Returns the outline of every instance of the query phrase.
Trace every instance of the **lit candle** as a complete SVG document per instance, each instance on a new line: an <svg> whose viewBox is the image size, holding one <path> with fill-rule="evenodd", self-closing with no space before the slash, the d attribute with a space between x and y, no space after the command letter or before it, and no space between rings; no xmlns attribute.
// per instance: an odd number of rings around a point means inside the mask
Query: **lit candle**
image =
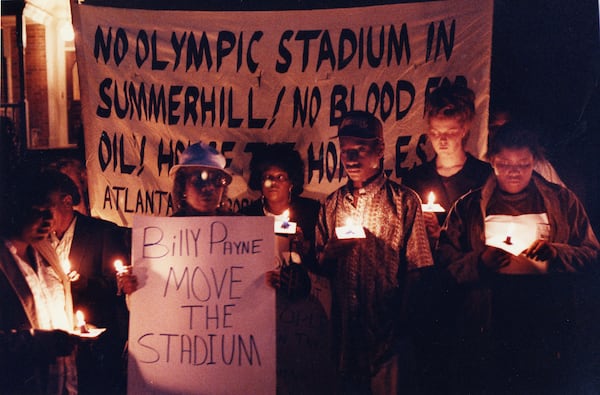
<svg viewBox="0 0 600 395"><path fill-rule="evenodd" d="M426 204L422 204L422 211L425 212L445 212L444 208L439 204L435 202L435 195L433 191L431 191L428 196L428 200Z"/></svg>
<svg viewBox="0 0 600 395"><path fill-rule="evenodd" d="M289 210L285 210L280 217L280 218L275 220L275 233L282 234L295 234L297 225L296 223L289 220Z"/></svg>
<svg viewBox="0 0 600 395"><path fill-rule="evenodd" d="M114 266L116 270L118 275L126 274L127 270L123 264L122 260L118 259L114 261Z"/></svg>
<svg viewBox="0 0 600 395"><path fill-rule="evenodd" d="M77 327L80 331L80 333L89 333L89 332L86 325L83 312L77 309L76 314L76 318L77 322L76 323Z"/></svg>
<svg viewBox="0 0 600 395"><path fill-rule="evenodd" d="M366 238L363 226L356 225L352 219L353 218L346 218L345 225L340 227L336 227L335 231L338 239Z"/></svg>
<svg viewBox="0 0 600 395"><path fill-rule="evenodd" d="M512 234L514 230L514 225L511 221L508 226L506 238L504 241L504 243L508 245L512 245Z"/></svg>
<svg viewBox="0 0 600 395"><path fill-rule="evenodd" d="M114 262L114 266L116 270L117 282L117 295L121 295L122 293L122 288L121 284L119 280L121 277L129 272L129 267L124 265L122 261L123 260L117 259Z"/></svg>
<svg viewBox="0 0 600 395"><path fill-rule="evenodd" d="M428 203L427 203L429 207L433 207L435 200L435 195L433 191L429 193L428 198Z"/></svg>
<svg viewBox="0 0 600 395"><path fill-rule="evenodd" d="M289 223L289 210L286 209L283 214L284 217L282 225L283 228L288 228L290 226Z"/></svg>

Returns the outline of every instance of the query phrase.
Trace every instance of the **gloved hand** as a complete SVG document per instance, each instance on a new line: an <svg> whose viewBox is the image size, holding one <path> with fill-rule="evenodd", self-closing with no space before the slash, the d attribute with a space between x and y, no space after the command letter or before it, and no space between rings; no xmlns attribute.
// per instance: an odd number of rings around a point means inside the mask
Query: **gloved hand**
<svg viewBox="0 0 600 395"><path fill-rule="evenodd" d="M487 270L495 271L510 264L510 254L503 250L499 248L491 246L486 246L484 250L480 256L480 262Z"/></svg>

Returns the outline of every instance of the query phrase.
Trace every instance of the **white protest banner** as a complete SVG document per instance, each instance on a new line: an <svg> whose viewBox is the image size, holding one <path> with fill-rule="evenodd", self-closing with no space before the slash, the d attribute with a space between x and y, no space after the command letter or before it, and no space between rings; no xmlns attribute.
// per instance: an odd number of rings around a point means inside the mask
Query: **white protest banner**
<svg viewBox="0 0 600 395"><path fill-rule="evenodd" d="M476 92L476 116L466 148L478 157L485 151L489 96L493 0L446 0L353 8L300 11L221 12L121 9L72 4L85 135L86 157L92 214L128 226L133 214L170 215L173 211L168 173L188 144L201 140L212 144L227 157L229 169L239 176L227 193L235 210L252 198L245 185L252 153L263 143L288 142L300 151L306 166L306 196L321 198L345 182L336 139L331 139L343 113L351 108L370 111L383 121L386 143L384 169L394 179L400 179L405 172L431 155L430 147L423 137L426 127L423 117L426 94L443 83L466 84Z"/></svg>
<svg viewBox="0 0 600 395"><path fill-rule="evenodd" d="M136 215L133 219L133 272L138 278L140 288L129 296L130 319L128 369L128 393L161 394L167 393L188 394L274 394L276 381L275 310L275 291L265 283L265 273L274 268L274 250L273 219L269 217L197 217L163 218Z"/></svg>

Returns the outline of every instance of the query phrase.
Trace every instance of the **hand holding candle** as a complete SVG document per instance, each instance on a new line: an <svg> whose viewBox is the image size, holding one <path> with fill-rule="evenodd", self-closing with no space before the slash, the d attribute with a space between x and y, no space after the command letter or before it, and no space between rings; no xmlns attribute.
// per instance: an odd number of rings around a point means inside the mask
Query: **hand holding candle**
<svg viewBox="0 0 600 395"><path fill-rule="evenodd" d="M558 255L558 251L556 247L551 243L547 240L538 239L531 244L524 252L524 255L529 258L541 261L546 261L555 259Z"/></svg>
<svg viewBox="0 0 600 395"><path fill-rule="evenodd" d="M274 230L276 234L295 234L297 225L296 223L289 220L289 210L285 210L282 215L283 218L277 219L275 221L275 226Z"/></svg>
<svg viewBox="0 0 600 395"><path fill-rule="evenodd" d="M118 259L114 261L114 266L116 271L117 283L117 295L121 295L123 293L128 294L134 291L137 287L137 278L131 274L131 266L125 266L122 261L123 260Z"/></svg>
<svg viewBox="0 0 600 395"><path fill-rule="evenodd" d="M423 212L423 217L427 233L429 238L435 240L439 239L441 228L437 215L433 212Z"/></svg>
<svg viewBox="0 0 600 395"><path fill-rule="evenodd" d="M355 238L357 239L366 237L363 227L359 225L355 224L352 218L347 218L344 226L336 227L335 231L338 239L351 239Z"/></svg>
<svg viewBox="0 0 600 395"><path fill-rule="evenodd" d="M354 247L360 240L360 238L353 237L349 237L341 238L337 237L337 227L336 229L336 237L330 238L324 246L322 251L317 254L317 258L320 264L324 265L329 261L335 261L340 259L344 259L347 255ZM344 233L343 229L339 233ZM360 228L363 232L364 234L364 229ZM344 226L339 228L345 228Z"/></svg>
<svg viewBox="0 0 600 395"><path fill-rule="evenodd" d="M428 200L426 204L422 204L422 211L425 212L445 212L445 210L440 204L436 203L435 202L435 196L434 191L430 192L428 196Z"/></svg>
<svg viewBox="0 0 600 395"><path fill-rule="evenodd" d="M486 246L480 256L480 260L484 267L492 271L496 271L510 264L510 254L503 250L499 248L491 246Z"/></svg>
<svg viewBox="0 0 600 395"><path fill-rule="evenodd" d="M115 260L114 265L117 272L117 275L122 275L126 273L127 273L128 269L124 266L122 261L120 259L116 259L118 260Z"/></svg>
<svg viewBox="0 0 600 395"><path fill-rule="evenodd" d="M80 277L79 273L76 271L71 270L71 265L70 260L66 259L61 262L61 266L63 271L68 277L71 282L77 281Z"/></svg>
<svg viewBox="0 0 600 395"><path fill-rule="evenodd" d="M539 221L537 213L518 216L487 216L485 224L485 244L497 247L506 251L515 256L521 255L537 238L537 233L536 228Z"/></svg>

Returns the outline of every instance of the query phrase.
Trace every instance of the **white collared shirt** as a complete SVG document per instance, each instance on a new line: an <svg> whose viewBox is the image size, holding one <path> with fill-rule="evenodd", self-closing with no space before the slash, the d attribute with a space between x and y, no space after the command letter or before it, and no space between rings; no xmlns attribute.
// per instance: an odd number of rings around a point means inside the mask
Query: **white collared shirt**
<svg viewBox="0 0 600 395"><path fill-rule="evenodd" d="M55 232L51 232L49 237L52 246L55 250L60 260L61 264L69 259L69 256L72 244L77 217L75 216L61 239L58 238Z"/></svg>
<svg viewBox="0 0 600 395"><path fill-rule="evenodd" d="M34 250L34 254L37 266L37 273L30 264L22 259L17 253L16 247L9 241L5 239L5 244L13 256L33 295L39 327L38 329L62 329L67 331L71 331L66 310L66 300L63 285L60 278L51 266L46 264L41 258L38 252Z"/></svg>

